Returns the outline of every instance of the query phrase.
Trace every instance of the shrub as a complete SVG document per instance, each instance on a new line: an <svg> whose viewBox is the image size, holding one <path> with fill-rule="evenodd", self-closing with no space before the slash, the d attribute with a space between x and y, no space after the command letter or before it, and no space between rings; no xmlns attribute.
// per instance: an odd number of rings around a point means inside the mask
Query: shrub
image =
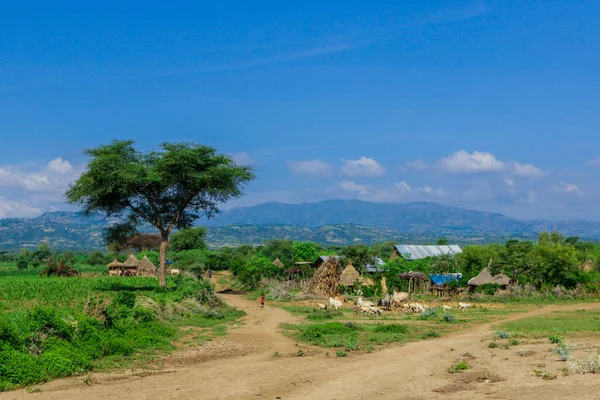
<svg viewBox="0 0 600 400"><path fill-rule="evenodd" d="M19 270L24 270L28 268L28 263L27 261L23 259L19 259L16 265Z"/></svg>
<svg viewBox="0 0 600 400"><path fill-rule="evenodd" d="M501 331L497 331L496 334L500 339L506 339L511 336L509 335L511 334Z"/></svg>
<svg viewBox="0 0 600 400"><path fill-rule="evenodd" d="M438 332L434 331L428 331L425 335L426 338L438 338L440 336Z"/></svg>
<svg viewBox="0 0 600 400"><path fill-rule="evenodd" d="M337 357L347 357L348 354L345 351L341 350L337 350L336 353Z"/></svg>
<svg viewBox="0 0 600 400"><path fill-rule="evenodd" d="M449 323L453 323L455 322L455 318L450 314L449 313L445 313L443 316L443 321Z"/></svg>
<svg viewBox="0 0 600 400"><path fill-rule="evenodd" d="M0 379L8 382L13 385L24 386L36 383L48 381L49 377L44 369L42 364L34 357L30 355L14 350L0 351Z"/></svg>
<svg viewBox="0 0 600 400"><path fill-rule="evenodd" d="M420 318L424 319L431 318L436 316L436 309L430 309L425 311L420 314Z"/></svg>
<svg viewBox="0 0 600 400"><path fill-rule="evenodd" d="M565 343L567 344L560 342L556 348L552 350L553 352L554 353L559 355L562 361L566 361L570 360L572 355L576 348L570 343Z"/></svg>
<svg viewBox="0 0 600 400"><path fill-rule="evenodd" d="M451 374L457 373L461 371L467 370L470 368L469 365L460 358L459 357L458 361L447 369L447 372Z"/></svg>
<svg viewBox="0 0 600 400"><path fill-rule="evenodd" d="M407 334L409 330L408 326L399 324L386 324L384 325L377 325L374 330L374 332L379 333L388 333L403 334Z"/></svg>
<svg viewBox="0 0 600 400"><path fill-rule="evenodd" d="M488 344L488 348L498 348L499 346L497 342L493 341Z"/></svg>
<svg viewBox="0 0 600 400"><path fill-rule="evenodd" d="M554 344L558 344L563 342L563 338L561 336L557 335L550 335L549 338L550 342Z"/></svg>
<svg viewBox="0 0 600 400"><path fill-rule="evenodd" d="M495 294L496 290L500 288L500 285L499 285L495 283L489 283L480 286L476 288L476 293L482 293L487 295L492 296Z"/></svg>

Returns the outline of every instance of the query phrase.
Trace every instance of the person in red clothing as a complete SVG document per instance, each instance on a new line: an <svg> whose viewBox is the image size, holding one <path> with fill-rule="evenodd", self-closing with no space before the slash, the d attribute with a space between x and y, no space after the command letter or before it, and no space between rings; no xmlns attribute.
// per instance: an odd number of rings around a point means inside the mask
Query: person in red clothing
<svg viewBox="0 0 600 400"><path fill-rule="evenodd" d="M261 293L260 301L261 307L260 305L261 310L263 307L264 309L265 297L264 293Z"/></svg>

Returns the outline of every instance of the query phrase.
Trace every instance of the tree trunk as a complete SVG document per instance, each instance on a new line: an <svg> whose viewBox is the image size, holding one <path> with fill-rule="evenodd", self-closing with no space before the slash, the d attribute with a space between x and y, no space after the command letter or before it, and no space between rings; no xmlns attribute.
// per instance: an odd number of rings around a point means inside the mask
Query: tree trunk
<svg viewBox="0 0 600 400"><path fill-rule="evenodd" d="M165 288L165 290L167 286L166 281L166 252L168 245L168 236L163 235L162 240L160 246L160 263L158 275L159 283L160 287Z"/></svg>

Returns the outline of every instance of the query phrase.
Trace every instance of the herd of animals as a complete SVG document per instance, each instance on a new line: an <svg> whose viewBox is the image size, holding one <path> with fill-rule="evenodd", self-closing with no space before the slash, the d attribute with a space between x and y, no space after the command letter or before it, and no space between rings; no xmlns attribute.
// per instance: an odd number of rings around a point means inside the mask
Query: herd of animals
<svg viewBox="0 0 600 400"><path fill-rule="evenodd" d="M423 313L430 309L429 305L418 303L409 303L409 293L403 292L398 292L394 291L393 294L387 294L376 304L365 300L360 297L354 302L353 309L355 315L359 314L372 316L383 315L384 310L391 311L394 307L403 309L405 312L418 313ZM330 307L337 311L347 300L342 296L330 297L328 304L320 303L316 305L318 309L326 310ZM462 312L473 306L469 303L458 302L458 307ZM443 304L442 309L446 312L451 310L452 306Z"/></svg>

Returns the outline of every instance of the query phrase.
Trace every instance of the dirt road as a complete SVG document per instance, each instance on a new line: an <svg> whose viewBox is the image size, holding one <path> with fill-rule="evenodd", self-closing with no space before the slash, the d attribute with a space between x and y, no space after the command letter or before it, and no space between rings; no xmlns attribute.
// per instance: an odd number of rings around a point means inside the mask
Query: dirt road
<svg viewBox="0 0 600 400"><path fill-rule="evenodd" d="M247 311L243 326L231 329L229 336L218 338L199 348L185 350L167 358L164 369L146 376L138 373L118 374L93 374L91 385L85 384L81 377L56 381L41 386L41 393L29 393L24 390L0 394L0 399L122 399L295 399L462 399L466 397L492 399L597 399L600 392L600 379L593 375L575 375L548 381L533 377L531 371L543 361L545 367L559 368L561 363L548 358L547 352L537 351L537 356L526 358L516 356L514 351L490 349L482 339L492 331L492 324L480 325L464 333L395 347L371 354L353 355L348 358L326 357L325 350L297 344L277 331L280 323L295 322L295 317L280 309L267 307L262 311L256 303L234 294L223 294L228 304ZM525 314L512 315L502 320L514 320L547 313L557 310L600 308L598 303L586 305L579 304L544 307ZM450 375L445 370L458 356L468 352L473 358L473 369L470 373ZM305 357L297 357L299 347L305 351ZM532 348L549 347L547 343L538 345L532 344ZM272 357L276 351L281 356Z"/></svg>

